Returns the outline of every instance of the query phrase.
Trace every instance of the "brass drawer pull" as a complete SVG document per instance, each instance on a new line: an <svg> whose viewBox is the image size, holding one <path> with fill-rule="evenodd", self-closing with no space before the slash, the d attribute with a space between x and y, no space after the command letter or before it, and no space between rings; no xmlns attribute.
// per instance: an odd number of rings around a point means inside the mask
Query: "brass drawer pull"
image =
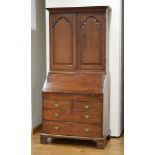
<svg viewBox="0 0 155 155"><path fill-rule="evenodd" d="M54 106L57 107L59 107L59 103L58 102L54 102Z"/></svg>
<svg viewBox="0 0 155 155"><path fill-rule="evenodd" d="M90 118L90 115L85 115L85 118L88 119Z"/></svg>
<svg viewBox="0 0 155 155"><path fill-rule="evenodd" d="M57 113L54 113L55 118L56 117L59 117L61 115Z"/></svg>
<svg viewBox="0 0 155 155"><path fill-rule="evenodd" d="M89 128L85 128L84 131L86 132L90 132L90 129Z"/></svg>
<svg viewBox="0 0 155 155"><path fill-rule="evenodd" d="M90 107L90 105L84 105L85 110L86 109L89 109Z"/></svg>
<svg viewBox="0 0 155 155"><path fill-rule="evenodd" d="M55 125L54 130L59 130L59 128L60 127L56 126Z"/></svg>
<svg viewBox="0 0 155 155"><path fill-rule="evenodd" d="M101 96L98 98L103 99L103 97Z"/></svg>
<svg viewBox="0 0 155 155"><path fill-rule="evenodd" d="M55 108L56 107L59 107L59 104L58 103L54 103Z"/></svg>

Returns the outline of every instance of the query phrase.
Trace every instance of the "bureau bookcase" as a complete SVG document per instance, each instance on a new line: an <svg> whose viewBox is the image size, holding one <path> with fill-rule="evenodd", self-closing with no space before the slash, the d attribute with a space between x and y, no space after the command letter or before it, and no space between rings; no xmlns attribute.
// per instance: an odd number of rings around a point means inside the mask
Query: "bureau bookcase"
<svg viewBox="0 0 155 155"><path fill-rule="evenodd" d="M46 8L49 12L49 36L50 50L49 55L50 61L49 72L42 91L42 132L40 136L41 142L43 145L54 141L55 138L67 138L89 140L95 141L98 148L104 148L106 141L110 138L109 119L109 82L108 59L108 17L109 7L105 6L97 6L95 7L86 7L54 8Z"/></svg>

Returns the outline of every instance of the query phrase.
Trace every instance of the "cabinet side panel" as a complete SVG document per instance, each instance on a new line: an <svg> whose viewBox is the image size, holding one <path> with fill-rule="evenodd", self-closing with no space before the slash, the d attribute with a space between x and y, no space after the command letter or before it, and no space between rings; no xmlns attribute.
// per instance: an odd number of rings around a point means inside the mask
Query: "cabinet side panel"
<svg viewBox="0 0 155 155"><path fill-rule="evenodd" d="M103 96L104 96L103 99L104 99L103 102L103 135L105 135L109 129L109 124L110 110L110 80L109 75L107 72L104 82L104 86L103 91L104 89Z"/></svg>
<svg viewBox="0 0 155 155"><path fill-rule="evenodd" d="M106 39L105 37L106 43L106 71L108 74L109 70L109 33L110 19L111 13L109 9L107 9L106 12L106 29L105 27L106 31Z"/></svg>

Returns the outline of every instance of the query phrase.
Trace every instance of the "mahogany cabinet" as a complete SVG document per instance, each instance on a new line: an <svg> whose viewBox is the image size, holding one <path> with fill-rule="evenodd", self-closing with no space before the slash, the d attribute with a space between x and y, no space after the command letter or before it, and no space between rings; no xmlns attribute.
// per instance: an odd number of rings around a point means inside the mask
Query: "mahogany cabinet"
<svg viewBox="0 0 155 155"><path fill-rule="evenodd" d="M42 132L40 136L41 140L41 143L46 144L52 141L56 138L71 138L96 141L98 148L102 148L106 142L106 140L110 138L109 119L109 82L108 59L108 15L109 7L105 6L99 6L97 7L86 7L54 8L46 8L49 10L50 56L50 69L42 91Z"/></svg>

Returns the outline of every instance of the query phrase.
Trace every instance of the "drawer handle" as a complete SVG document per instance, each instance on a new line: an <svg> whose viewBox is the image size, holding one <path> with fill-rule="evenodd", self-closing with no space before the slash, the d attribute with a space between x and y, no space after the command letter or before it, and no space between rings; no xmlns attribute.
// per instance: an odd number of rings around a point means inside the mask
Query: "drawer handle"
<svg viewBox="0 0 155 155"><path fill-rule="evenodd" d="M56 117L57 117L61 116L57 113L54 113L55 118Z"/></svg>
<svg viewBox="0 0 155 155"><path fill-rule="evenodd" d="M86 132L90 132L90 129L89 128L85 128L84 131Z"/></svg>
<svg viewBox="0 0 155 155"><path fill-rule="evenodd" d="M54 130L59 130L59 128L60 127L56 126L55 125Z"/></svg>
<svg viewBox="0 0 155 155"><path fill-rule="evenodd" d="M103 99L103 97L101 96L98 98Z"/></svg>
<svg viewBox="0 0 155 155"><path fill-rule="evenodd" d="M54 105L55 107L59 107L59 103L55 102Z"/></svg>
<svg viewBox="0 0 155 155"><path fill-rule="evenodd" d="M84 105L85 110L86 109L90 108L90 105Z"/></svg>
<svg viewBox="0 0 155 155"><path fill-rule="evenodd" d="M85 118L88 119L90 118L90 115L85 115Z"/></svg>

